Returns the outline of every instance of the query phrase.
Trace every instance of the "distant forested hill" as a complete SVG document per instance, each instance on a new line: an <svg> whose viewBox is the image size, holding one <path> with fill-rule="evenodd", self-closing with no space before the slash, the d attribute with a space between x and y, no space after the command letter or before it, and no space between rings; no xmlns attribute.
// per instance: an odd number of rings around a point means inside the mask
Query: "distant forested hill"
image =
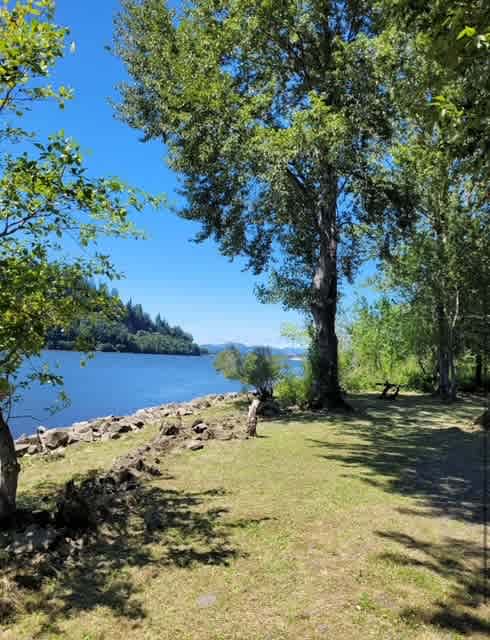
<svg viewBox="0 0 490 640"><path fill-rule="evenodd" d="M158 314L154 320L143 309L141 304L135 304L130 300L126 305L120 304L120 311L116 320L109 320L99 317L95 314L88 318L82 318L66 329L55 328L50 332L46 347L55 350L79 350L81 346L99 351L156 354L193 355L200 355L202 351L198 345L193 341L193 337L178 326L172 326ZM118 299L118 295L116 291L109 294L113 299Z"/></svg>
<svg viewBox="0 0 490 640"><path fill-rule="evenodd" d="M255 346L251 346L235 342L227 342L229 343L215 344L207 344L201 345L201 349L202 349L211 354L217 354L223 351L231 348L235 348L241 353L248 353L253 351L259 347L259 345ZM269 347L273 355L278 355L286 357L293 356L304 356L307 349L300 347L287 347L283 348Z"/></svg>

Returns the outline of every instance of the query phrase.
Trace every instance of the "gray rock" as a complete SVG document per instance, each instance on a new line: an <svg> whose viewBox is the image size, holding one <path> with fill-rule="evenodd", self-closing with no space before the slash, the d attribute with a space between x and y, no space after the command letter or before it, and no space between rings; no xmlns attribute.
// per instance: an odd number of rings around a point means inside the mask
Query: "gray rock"
<svg viewBox="0 0 490 640"><path fill-rule="evenodd" d="M45 447L49 449L54 449L66 446L68 443L70 432L65 429L52 429L44 432L41 436L42 441Z"/></svg>
<svg viewBox="0 0 490 640"><path fill-rule="evenodd" d="M73 432L77 434L82 434L91 433L94 427L94 423L86 421L83 422L75 423L71 426L72 433Z"/></svg>
<svg viewBox="0 0 490 640"><path fill-rule="evenodd" d="M195 451L202 449L203 449L204 445L203 442L195 439L191 440L186 443L186 447L188 450Z"/></svg>
<svg viewBox="0 0 490 640"><path fill-rule="evenodd" d="M158 451L163 451L171 448L175 442L175 437L171 436L167 436L162 434L157 437L152 443L153 448Z"/></svg>
<svg viewBox="0 0 490 640"><path fill-rule="evenodd" d="M234 434L228 431L224 431L220 429L216 429L213 433L214 437L216 440L225 441L229 441L233 439L234 439Z"/></svg>
<svg viewBox="0 0 490 640"><path fill-rule="evenodd" d="M192 414L195 412L190 408L182 408L177 410L176 415L181 417L194 415Z"/></svg>
<svg viewBox="0 0 490 640"><path fill-rule="evenodd" d="M198 607L202 608L206 608L212 606L213 606L217 603L217 599L216 595L212 594L201 595L197 600L197 603Z"/></svg>
<svg viewBox="0 0 490 640"><path fill-rule="evenodd" d="M114 423L106 425L103 430L102 435L103 439L119 439L123 434L131 432L132 430L130 425L126 423L120 422L114 422Z"/></svg>
<svg viewBox="0 0 490 640"><path fill-rule="evenodd" d="M87 431L80 431L82 432L75 431L71 431L69 436L68 445L71 445L81 443L90 443L94 441L94 436L91 430Z"/></svg>
<svg viewBox="0 0 490 640"><path fill-rule="evenodd" d="M197 424L193 425L192 429L194 433L201 434L208 430L208 426L206 423L202 422L198 422Z"/></svg>

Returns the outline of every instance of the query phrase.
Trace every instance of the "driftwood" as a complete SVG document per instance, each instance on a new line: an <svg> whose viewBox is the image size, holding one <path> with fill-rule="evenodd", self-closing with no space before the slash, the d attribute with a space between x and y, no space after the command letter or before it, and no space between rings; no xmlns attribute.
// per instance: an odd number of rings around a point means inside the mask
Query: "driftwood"
<svg viewBox="0 0 490 640"><path fill-rule="evenodd" d="M260 406L262 402L256 397L249 406L247 422L247 435L251 437L256 437L257 435L256 429L258 420L257 413Z"/></svg>
<svg viewBox="0 0 490 640"><path fill-rule="evenodd" d="M395 399L398 397L400 389L403 385L390 383L388 380L383 383L376 383L376 386L383 386L384 388L380 396L380 399ZM395 390L391 394L389 393L391 390Z"/></svg>

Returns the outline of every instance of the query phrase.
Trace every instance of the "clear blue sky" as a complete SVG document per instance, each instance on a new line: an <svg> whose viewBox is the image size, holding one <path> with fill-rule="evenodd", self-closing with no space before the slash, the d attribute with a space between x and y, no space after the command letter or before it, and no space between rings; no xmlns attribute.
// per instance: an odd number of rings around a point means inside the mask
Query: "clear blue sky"
<svg viewBox="0 0 490 640"><path fill-rule="evenodd" d="M199 343L238 341L250 344L281 345L280 330L282 322L301 322L296 313L286 313L278 306L258 304L253 292L256 278L243 271L242 261L230 262L220 255L214 242L197 245L190 241L199 226L166 212L147 211L134 220L148 235L147 241L105 240L102 248L109 250L117 267L125 273L126 278L115 284L124 300L132 298L153 315L159 312L172 324L179 324L186 330L191 332ZM113 17L119 6L118 0L57 0L57 23L69 27L76 46L74 54L67 53L53 73L53 83L70 85L75 91L75 99L62 111L53 105L38 106L29 118L31 125L45 136L62 129L81 144L91 175L115 175L132 184L154 193L166 193L171 198L177 183L176 176L165 166L165 147L160 143L140 143L138 133L115 119L108 97L116 97L115 85L126 77L123 65L104 48L112 42Z"/></svg>

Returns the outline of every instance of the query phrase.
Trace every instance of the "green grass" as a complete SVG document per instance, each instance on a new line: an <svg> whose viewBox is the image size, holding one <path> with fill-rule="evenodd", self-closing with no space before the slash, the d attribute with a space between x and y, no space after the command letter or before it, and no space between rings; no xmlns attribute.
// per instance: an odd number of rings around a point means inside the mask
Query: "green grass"
<svg viewBox="0 0 490 640"><path fill-rule="evenodd" d="M35 589L15 588L15 606L0 631L1 640L63 639L84 640L160 639L239 640L267 640L323 638L430 639L484 638L490 633L490 607L483 604L481 567L482 553L481 499L482 495L481 433L471 426L471 419L480 412L479 404L469 401L445 408L424 396L407 396L395 402L379 402L372 395L355 398L358 414L319 419L307 414L259 425L259 439L246 441L212 442L201 452L172 454L163 459L163 476L150 484L141 504L134 505L127 526L113 539L104 538L76 564L44 578ZM115 457L151 438L155 430L149 429L127 439L69 449L66 460L47 464L37 460L26 463L21 479L21 503L32 505L43 495L49 498L66 479L110 466ZM144 533L140 515L150 505L159 510L167 522L163 531L150 538ZM12 588L13 575L4 589ZM201 412L212 419L213 411Z"/></svg>

